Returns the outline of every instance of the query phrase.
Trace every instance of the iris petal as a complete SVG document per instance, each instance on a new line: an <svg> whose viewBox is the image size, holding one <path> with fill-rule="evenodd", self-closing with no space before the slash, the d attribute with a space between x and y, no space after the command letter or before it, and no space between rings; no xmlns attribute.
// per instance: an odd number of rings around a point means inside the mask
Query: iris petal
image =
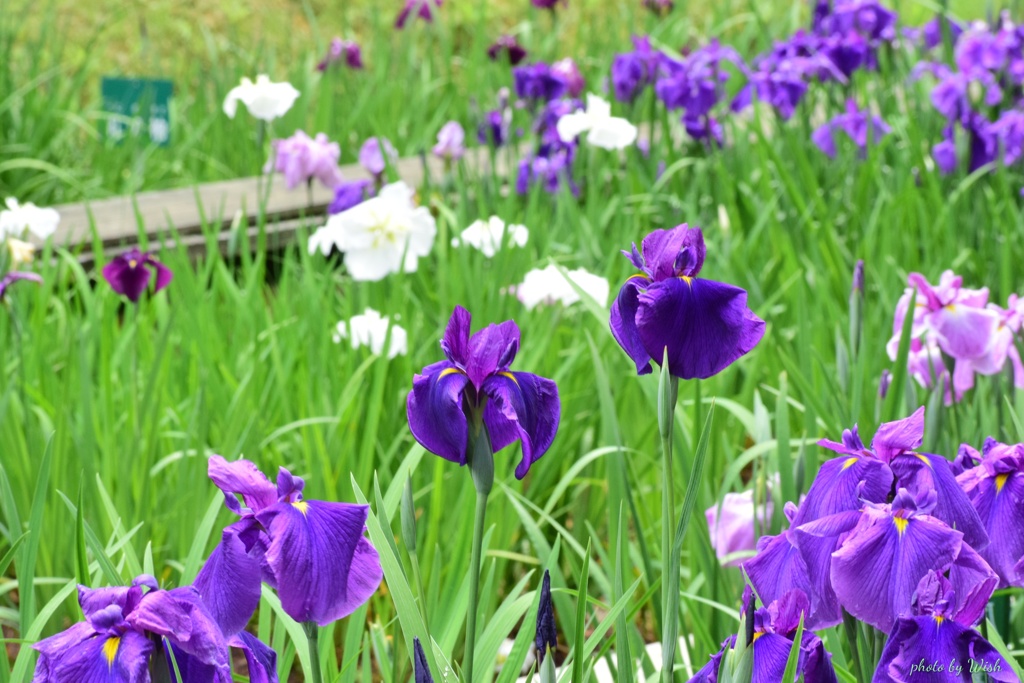
<svg viewBox="0 0 1024 683"><path fill-rule="evenodd" d="M66 683L73 681L84 683L149 683L148 662L155 646L147 637L130 630L119 637L110 636L96 633L82 622L62 633L37 643L35 647L41 654L33 679L33 683Z"/></svg>
<svg viewBox="0 0 1024 683"><path fill-rule="evenodd" d="M230 646L242 650L246 660L250 683L278 683L276 657L276 652L254 636L243 630L228 641Z"/></svg>
<svg viewBox="0 0 1024 683"><path fill-rule="evenodd" d="M639 305L639 298L640 291L650 285L650 280L644 277L632 277L625 282L611 308L610 325L613 336L634 362L638 375L649 374L652 370L650 363L651 358L645 348L636 325L636 315Z"/></svg>
<svg viewBox="0 0 1024 683"><path fill-rule="evenodd" d="M793 527L837 513L860 509L862 500L879 503L884 502L891 491L893 474L889 467L880 460L869 457L850 456L826 461L820 468L792 523Z"/></svg>
<svg viewBox="0 0 1024 683"><path fill-rule="evenodd" d="M238 514L242 514L243 510L235 495L241 495L246 506L253 512L257 512L276 503L278 499L277 489L253 463L245 459L229 462L220 455L212 455L208 462L208 476L225 495L225 503L227 507Z"/></svg>
<svg viewBox="0 0 1024 683"><path fill-rule="evenodd" d="M441 343L442 350L450 362L464 366L468 358L471 320L471 314L461 306L456 306L445 329Z"/></svg>
<svg viewBox="0 0 1024 683"><path fill-rule="evenodd" d="M243 630L259 605L261 576L260 561L249 553L239 535L241 529L235 524L223 530L221 543L214 549L193 583L207 608L225 635L229 636Z"/></svg>
<svg viewBox="0 0 1024 683"><path fill-rule="evenodd" d="M450 362L443 361L424 368L423 373L414 377L412 390L407 397L407 412L410 429L414 436L427 450L448 460L466 465L467 423L463 407L463 392L469 382L468 377Z"/></svg>
<svg viewBox="0 0 1024 683"><path fill-rule="evenodd" d="M465 366L465 370L472 384L478 388L482 387L485 379L496 372L507 370L518 350L520 338L520 332L515 322L511 320L489 325L473 334L469 343L469 354Z"/></svg>
<svg viewBox="0 0 1024 683"><path fill-rule="evenodd" d="M482 390L490 399L484 413L484 419L495 451L511 442L510 438L514 432L522 442L522 459L515 471L517 479L523 479L531 465L542 457L555 438L560 418L560 406L557 387L554 381L528 373L517 372L493 375L484 382Z"/></svg>
<svg viewBox="0 0 1024 683"><path fill-rule="evenodd" d="M382 579L382 571L377 552L363 536L369 506L308 500L299 504L279 503L260 513L256 518L267 530L271 541L266 553L266 559L276 578L278 594L285 611L298 622L314 622L323 626L351 614L375 592Z"/></svg>
<svg viewBox="0 0 1024 683"><path fill-rule="evenodd" d="M781 635L770 633L763 633L754 639L753 648L753 675L750 683L778 683L784 680L784 674L790 651L794 641ZM797 670L801 671L803 662L799 660ZM803 661L804 655L802 651L799 658Z"/></svg>
<svg viewBox="0 0 1024 683"><path fill-rule="evenodd" d="M923 441L925 408L920 406L910 417L880 425L872 441L872 447L878 457L887 462L900 453L913 450L919 447Z"/></svg>

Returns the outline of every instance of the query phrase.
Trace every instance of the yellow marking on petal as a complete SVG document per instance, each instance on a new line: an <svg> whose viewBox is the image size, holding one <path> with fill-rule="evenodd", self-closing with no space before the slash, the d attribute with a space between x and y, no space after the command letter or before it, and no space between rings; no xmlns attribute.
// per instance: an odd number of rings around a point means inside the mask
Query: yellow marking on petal
<svg viewBox="0 0 1024 683"><path fill-rule="evenodd" d="M932 464L930 460L926 457L924 455L915 453L914 455L923 462L930 468L932 467Z"/></svg>
<svg viewBox="0 0 1024 683"><path fill-rule="evenodd" d="M956 305L951 303L945 306L946 309L951 312L955 312L956 310Z"/></svg>
<svg viewBox="0 0 1024 683"><path fill-rule="evenodd" d="M628 277L625 282L628 282L633 279L642 278L642 279L646 279L649 277L644 273L638 273Z"/></svg>
<svg viewBox="0 0 1024 683"><path fill-rule="evenodd" d="M134 269L137 267L138 263L136 259L131 259L130 261L129 259L129 264L130 268Z"/></svg>
<svg viewBox="0 0 1024 683"><path fill-rule="evenodd" d="M308 502L304 501L297 501L292 503L292 506L298 510L305 516L308 511Z"/></svg>
<svg viewBox="0 0 1024 683"><path fill-rule="evenodd" d="M904 534L909 524L909 519L901 517L894 517L894 523L900 536Z"/></svg>
<svg viewBox="0 0 1024 683"><path fill-rule="evenodd" d="M519 384L517 380L511 372L504 371L506 372L499 372L498 374L502 376L506 377L511 380L515 383L518 388Z"/></svg>
<svg viewBox="0 0 1024 683"><path fill-rule="evenodd" d="M440 379L452 374L465 374L461 369L455 368L447 368L440 373L439 378Z"/></svg>
<svg viewBox="0 0 1024 683"><path fill-rule="evenodd" d="M859 458L857 457L848 457L844 462L842 467L842 471L848 469L858 462Z"/></svg>
<svg viewBox="0 0 1024 683"><path fill-rule="evenodd" d="M755 632L753 636L753 641L755 641L759 638L764 635L764 632Z"/></svg>
<svg viewBox="0 0 1024 683"><path fill-rule="evenodd" d="M945 617L940 615L933 615L933 618L936 624L938 625L942 624L945 619Z"/></svg>
<svg viewBox="0 0 1024 683"><path fill-rule="evenodd" d="M120 639L119 637L111 637L106 640L103 646L103 653L109 667L112 667L114 661L119 647Z"/></svg>
<svg viewBox="0 0 1024 683"><path fill-rule="evenodd" d="M690 286L692 287L692 285L693 277L683 275L685 276L679 276L679 278L685 282Z"/></svg>
<svg viewBox="0 0 1024 683"><path fill-rule="evenodd" d="M1005 485L1009 477L1009 473L1000 473L995 478L995 482L996 490L997 494L1001 492Z"/></svg>

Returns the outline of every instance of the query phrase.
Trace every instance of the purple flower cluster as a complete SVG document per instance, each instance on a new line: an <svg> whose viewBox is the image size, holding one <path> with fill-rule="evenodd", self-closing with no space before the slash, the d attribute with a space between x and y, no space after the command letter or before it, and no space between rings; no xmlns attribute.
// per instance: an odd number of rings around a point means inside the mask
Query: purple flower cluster
<svg viewBox="0 0 1024 683"><path fill-rule="evenodd" d="M272 141L273 153L273 169L283 174L288 188L293 189L298 186L316 179L329 188L337 187L343 180L338 165L340 157L340 148L338 143L329 141L325 133L318 133L315 138L310 138L303 130L299 130L289 138Z"/></svg>
<svg viewBox="0 0 1024 683"><path fill-rule="evenodd" d="M830 158L835 157L837 152L835 138L836 132L843 132L853 141L863 155L866 151L867 145L876 143L891 131L890 127L878 115L872 115L868 109L859 109L854 100L850 98L847 102L845 112L834 117L814 131L812 135L812 140L817 147Z"/></svg>
<svg viewBox="0 0 1024 683"><path fill-rule="evenodd" d="M712 112L724 95L724 84L729 78L729 72L721 67L725 61L740 67L743 63L735 50L714 40L705 47L692 51L681 62L664 56L659 62L661 75L655 83L655 94L668 110L683 110L682 121L689 135L698 140L712 139L719 144L723 143L722 126Z"/></svg>
<svg viewBox="0 0 1024 683"><path fill-rule="evenodd" d="M1024 369L1015 341L1024 323L1024 301L1011 294L1005 309L989 301L988 288L970 289L963 287L962 277L945 270L936 286L931 285L923 275L914 272L908 276L908 287L897 303L893 325L893 334L886 347L891 360L897 358L906 316L911 310L913 315L908 361L908 372L922 386L928 389L941 387L947 404L960 400L974 386L976 374L993 375L1002 371L1008 361L1012 365L1015 385L1024 388ZM952 363L952 368L947 366L947 357Z"/></svg>

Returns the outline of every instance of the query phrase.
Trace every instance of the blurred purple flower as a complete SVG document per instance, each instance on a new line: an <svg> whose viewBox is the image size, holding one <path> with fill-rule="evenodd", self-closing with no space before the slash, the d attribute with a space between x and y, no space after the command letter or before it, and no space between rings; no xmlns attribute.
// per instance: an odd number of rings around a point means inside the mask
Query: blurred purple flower
<svg viewBox="0 0 1024 683"><path fill-rule="evenodd" d="M560 4L566 8L568 4L568 0L531 0L531 4L535 7L542 9L554 10L556 6Z"/></svg>
<svg viewBox="0 0 1024 683"><path fill-rule="evenodd" d="M435 9L441 7L443 0L406 0L406 4L397 17L395 23L395 29L403 29L410 18L418 17L429 23L433 23Z"/></svg>
<svg viewBox="0 0 1024 683"><path fill-rule="evenodd" d="M528 373L510 371L519 347L519 329L513 320L493 324L471 335L471 315L463 307L457 305L448 323L440 345L447 359L427 366L415 377L407 401L408 423L415 439L429 451L447 460L466 466L470 416L482 420L494 453L521 440L522 459L515 471L517 480L525 477L531 465L541 458L553 443L560 421L560 404L557 386L552 380Z"/></svg>
<svg viewBox="0 0 1024 683"><path fill-rule="evenodd" d="M765 323L747 307L747 292L736 286L698 277L704 262L706 251L702 230L683 224L671 229L653 231L644 238L639 251L634 243L631 252L622 252L640 272L626 279L611 310L610 325L614 338L634 362L639 375L652 372L651 361L662 364L663 352L667 354L671 374L682 379L707 378L717 374L753 349L764 335Z"/></svg>
<svg viewBox="0 0 1024 683"><path fill-rule="evenodd" d="M361 165L377 179L381 179L387 167L395 164L398 159L398 153L387 138L371 137L365 141L360 150L358 158Z"/></svg>
<svg viewBox="0 0 1024 683"><path fill-rule="evenodd" d="M455 121L450 121L443 125L438 134L436 143L432 150L434 155L448 161L457 160L461 159L465 153L465 131L459 122Z"/></svg>
<svg viewBox="0 0 1024 683"><path fill-rule="evenodd" d="M573 179L571 171L576 152L576 143L565 144L558 141L541 145L538 151L520 160L516 182L516 191L519 195L528 193L531 186L538 184L551 194L557 194L563 187L567 187L574 196L579 194L579 188Z"/></svg>
<svg viewBox="0 0 1024 683"><path fill-rule="evenodd" d="M375 195L375 183L367 178L353 181L342 182L335 189L335 195L328 207L328 213L332 215L344 212Z"/></svg>
<svg viewBox="0 0 1024 683"><path fill-rule="evenodd" d="M868 107L862 110L858 108L856 103L852 98L847 100L845 113L836 116L815 130L812 134L812 140L817 147L830 158L836 156L835 133L839 131L844 132L857 146L862 153L866 152L867 145L877 143L881 138L889 133L891 129L880 116L870 114Z"/></svg>
<svg viewBox="0 0 1024 683"><path fill-rule="evenodd" d="M616 54L611 64L611 80L616 100L623 102L632 102L638 97L645 87L654 83L657 78L659 65L664 58L662 53L652 48L648 36L633 36L634 50L632 52Z"/></svg>
<svg viewBox="0 0 1024 683"><path fill-rule="evenodd" d="M508 109L500 108L485 113L483 119L478 128L478 141L482 144L498 147L505 145L509 138L511 121L511 114Z"/></svg>
<svg viewBox="0 0 1024 683"><path fill-rule="evenodd" d="M324 71L334 63L343 62L351 69L362 69L364 66L362 59L360 46L354 41L344 40L338 37L334 37L331 42L327 53L324 58L317 66L318 71Z"/></svg>
<svg viewBox="0 0 1024 683"><path fill-rule="evenodd" d="M8 288L12 286L15 282L22 281L29 281L39 283L43 282L42 277L36 273L12 271L0 278L0 301L4 300Z"/></svg>
<svg viewBox="0 0 1024 683"><path fill-rule="evenodd" d="M503 54L507 55L508 62L514 66L519 64L527 55L527 51L520 45L515 37L511 35L502 35L488 48L487 53L489 57L492 61L497 61Z"/></svg>
<svg viewBox="0 0 1024 683"><path fill-rule="evenodd" d="M568 90L566 81L547 64L540 62L532 64L513 68L514 88L515 92L518 97L532 104L547 102L562 96Z"/></svg>
<svg viewBox="0 0 1024 683"><path fill-rule="evenodd" d="M712 547L719 560L726 566L740 566L746 558L742 557L727 559L736 553L755 550L755 525L762 535L767 529L772 515L773 505L771 499L763 501L760 511L756 510L753 490L748 490L741 493L726 493L721 504L710 507L705 512Z"/></svg>
<svg viewBox="0 0 1024 683"><path fill-rule="evenodd" d="M315 178L328 188L333 188L343 181L338 164L340 156L340 146L335 142L330 142L325 133L318 133L315 138L310 138L304 131L300 130L289 138L272 141L273 155L273 169L283 174L287 188L292 189Z"/></svg>
<svg viewBox="0 0 1024 683"><path fill-rule="evenodd" d="M114 291L128 298L132 303L136 303L154 278L155 270L155 281L154 294L168 286L174 276L172 272L148 252L141 252L138 248L134 248L116 257L102 269L102 274Z"/></svg>
<svg viewBox="0 0 1024 683"><path fill-rule="evenodd" d="M643 6L658 16L664 16L673 10L675 6L673 0L643 0Z"/></svg>
<svg viewBox="0 0 1024 683"><path fill-rule="evenodd" d="M572 58L567 57L555 62L551 66L551 72L557 77L565 82L567 95L575 98L582 92L585 86L585 81L578 67Z"/></svg>

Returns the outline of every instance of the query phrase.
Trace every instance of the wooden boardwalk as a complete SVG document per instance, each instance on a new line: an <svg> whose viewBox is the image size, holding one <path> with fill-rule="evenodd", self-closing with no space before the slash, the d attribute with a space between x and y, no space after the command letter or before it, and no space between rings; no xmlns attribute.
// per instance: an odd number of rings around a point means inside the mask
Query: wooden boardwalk
<svg viewBox="0 0 1024 683"><path fill-rule="evenodd" d="M55 206L62 216L52 243L71 249L83 264L92 265L94 244L100 244L108 257L126 250L139 243L144 234L150 249L181 244L193 253L204 253L210 246L209 232L216 229L219 248L226 254L238 237L232 230L248 230L251 245L258 231L260 192L265 196L266 217L264 224L269 248L280 248L289 243L302 226L314 228L324 223L334 192L315 181L310 190L305 184L292 190L287 189L283 177L275 173L261 178L253 177L195 185L187 188L143 192L132 195ZM399 177L412 187L420 187L428 180L439 183L445 172L442 160L429 156L401 158L393 168ZM475 149L467 152L462 162L470 169L486 172L490 165L489 149ZM341 167L342 176L348 181L372 177L361 166L354 164ZM505 155L501 154L495 170L501 174Z"/></svg>

